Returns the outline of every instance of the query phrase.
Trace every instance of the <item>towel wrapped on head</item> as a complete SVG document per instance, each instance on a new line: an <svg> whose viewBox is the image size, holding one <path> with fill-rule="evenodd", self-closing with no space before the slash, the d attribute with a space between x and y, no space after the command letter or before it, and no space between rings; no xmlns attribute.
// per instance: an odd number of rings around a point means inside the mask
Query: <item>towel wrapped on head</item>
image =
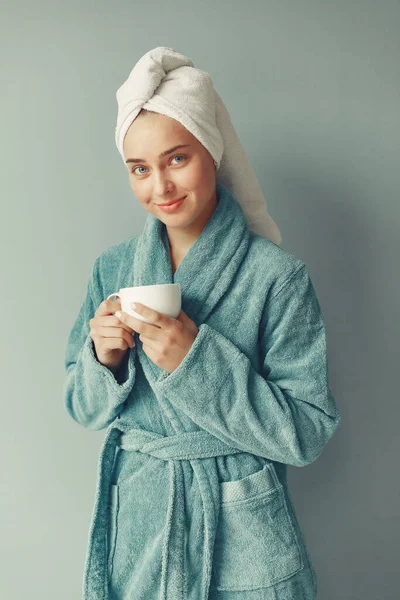
<svg viewBox="0 0 400 600"><path fill-rule="evenodd" d="M124 138L130 126L142 109L166 115L181 123L189 132L201 142L213 158L217 168L216 181L223 183L236 197L245 215L249 228L256 233L280 245L282 238L279 228L268 212L266 202L255 174L231 121L230 116L221 98L214 88L210 74L195 67L191 59L169 47L157 47L143 55L132 69L127 79L117 91L118 114L115 135L116 145L125 163L123 148Z"/></svg>

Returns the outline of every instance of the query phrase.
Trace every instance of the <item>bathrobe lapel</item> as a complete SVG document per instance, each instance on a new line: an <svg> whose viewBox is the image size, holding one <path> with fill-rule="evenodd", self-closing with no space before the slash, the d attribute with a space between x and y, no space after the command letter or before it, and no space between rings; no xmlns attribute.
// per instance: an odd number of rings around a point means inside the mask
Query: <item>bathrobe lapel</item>
<svg viewBox="0 0 400 600"><path fill-rule="evenodd" d="M179 283L181 287L182 309L199 326L206 321L213 309L228 290L248 250L250 234L245 216L235 197L223 184L217 183L217 208L173 275L169 243L165 225L159 219L149 214L143 231L139 238L134 259L133 286L167 283ZM208 600L213 551L219 510L219 487L215 456L224 453L237 453L236 449L227 447L223 450L216 449L213 457L198 459L194 458L190 462L196 476L200 492L203 498L205 542L203 561L202 589L199 598ZM144 352L140 340L136 340L138 357L144 372L165 414L169 416L171 425L177 435L199 427L187 424L187 418L184 414L179 417L168 399L159 392L156 384L170 374L156 365ZM168 581L167 568L163 572L162 587L166 598L182 598L182 582ZM176 490L183 489L183 461L170 461L174 473L170 476L176 483ZM173 544L182 544L183 532L175 531L169 542L169 557L181 556L182 548ZM178 515L183 509L183 494L178 491L175 495L176 510ZM179 527L179 516L171 527ZM212 440L208 440L209 451L214 444Z"/></svg>
<svg viewBox="0 0 400 600"><path fill-rule="evenodd" d="M170 374L155 364L143 350L141 342L136 339L137 355L146 377L159 403L169 431L166 436L144 430L132 422L117 418L109 427L101 451L98 470L98 481L84 577L84 600L107 600L107 502L116 447L143 452L168 461L170 472L170 497L166 515L165 537L163 547L160 600L186 600L188 580L183 568L185 542L184 471L193 470L202 504L204 547L199 561L202 565L197 600L208 600L211 579L214 547L219 514L220 494L216 457L240 452L194 424L186 415L177 412L167 397L160 393L157 384ZM207 319L216 305L228 290L248 250L250 235L245 216L237 200L223 184L217 183L218 204L212 216L173 276L167 235L164 224L152 215L148 215L144 230L138 239L134 258L132 279L126 286L148 285L164 283L179 283L181 287L183 311L199 326Z"/></svg>
<svg viewBox="0 0 400 600"><path fill-rule="evenodd" d="M231 286L232 281L246 254L249 244L249 229L242 209L232 193L222 184L218 183L217 188L218 205L198 238L190 248L173 276L172 270L169 243L165 225L157 218L149 214L143 231L138 240L134 261L132 285L149 285L165 283L179 283L181 287L183 311L198 325L206 321L215 306ZM164 371L156 367L154 374L160 376ZM142 366L145 361L143 351L139 353Z"/></svg>

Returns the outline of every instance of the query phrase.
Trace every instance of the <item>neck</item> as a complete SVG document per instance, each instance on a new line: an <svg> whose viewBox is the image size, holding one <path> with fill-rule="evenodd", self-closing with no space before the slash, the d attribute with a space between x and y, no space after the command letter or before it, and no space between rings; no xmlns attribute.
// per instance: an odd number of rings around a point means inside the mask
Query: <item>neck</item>
<svg viewBox="0 0 400 600"><path fill-rule="evenodd" d="M182 259L186 254L189 249L201 234L204 228L214 212L217 205L217 201L216 190L214 190L213 196L205 207L203 211L195 221L183 228L166 226L166 230L172 255L178 260Z"/></svg>

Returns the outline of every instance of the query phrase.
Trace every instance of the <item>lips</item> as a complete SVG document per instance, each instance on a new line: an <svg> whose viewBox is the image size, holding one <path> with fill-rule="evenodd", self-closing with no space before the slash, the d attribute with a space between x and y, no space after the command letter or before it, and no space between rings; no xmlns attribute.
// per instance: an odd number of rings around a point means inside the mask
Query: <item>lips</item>
<svg viewBox="0 0 400 600"><path fill-rule="evenodd" d="M169 203L161 204L156 204L159 206L168 206L177 202L184 199L187 196L180 198L179 198L173 201L167 202Z"/></svg>

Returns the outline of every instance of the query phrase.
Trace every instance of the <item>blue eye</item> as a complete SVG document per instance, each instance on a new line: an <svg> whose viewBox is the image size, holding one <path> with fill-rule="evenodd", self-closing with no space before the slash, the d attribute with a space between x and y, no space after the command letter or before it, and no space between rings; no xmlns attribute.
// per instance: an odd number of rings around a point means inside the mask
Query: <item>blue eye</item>
<svg viewBox="0 0 400 600"><path fill-rule="evenodd" d="M186 156L182 155L176 155L170 160L172 160L176 158L181 158L184 160L182 161L180 161L176 164L179 164L184 161L186 158ZM144 169L147 167L139 166L132 169L131 173L135 174L135 171L138 169ZM144 174L143 172L141 173L138 174L140 175Z"/></svg>
<svg viewBox="0 0 400 600"><path fill-rule="evenodd" d="M186 158L182 155L177 155L172 158L181 158L185 159Z"/></svg>

